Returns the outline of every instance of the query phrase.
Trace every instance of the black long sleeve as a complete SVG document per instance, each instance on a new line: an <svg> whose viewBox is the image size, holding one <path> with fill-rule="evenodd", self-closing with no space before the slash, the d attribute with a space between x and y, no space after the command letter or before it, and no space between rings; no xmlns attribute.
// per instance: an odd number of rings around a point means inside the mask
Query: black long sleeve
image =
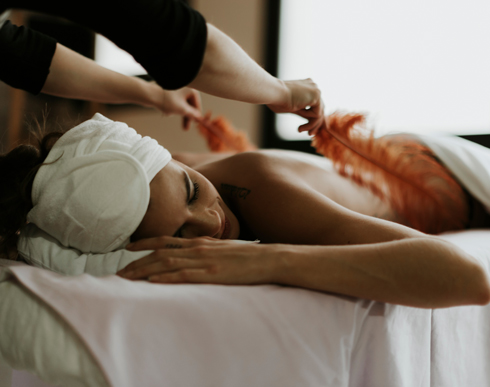
<svg viewBox="0 0 490 387"><path fill-rule="evenodd" d="M90 0L71 2L66 1L62 2L51 0L7 0L2 2L0 12L8 8L16 8L32 10L66 18L100 33L131 54L164 89L177 89L190 83L197 75L201 66L206 47L207 35L206 23L202 15L179 0L97 0Z"/></svg>
<svg viewBox="0 0 490 387"><path fill-rule="evenodd" d="M34 94L38 94L41 90L49 73L49 68L56 49L56 41L50 37L24 27L18 27L6 21L0 30L0 80L15 88L22 89Z"/></svg>

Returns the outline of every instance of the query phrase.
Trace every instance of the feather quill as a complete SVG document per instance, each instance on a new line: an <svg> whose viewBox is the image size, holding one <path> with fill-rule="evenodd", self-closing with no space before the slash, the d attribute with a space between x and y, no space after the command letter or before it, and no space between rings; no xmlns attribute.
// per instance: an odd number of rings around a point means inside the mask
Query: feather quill
<svg viewBox="0 0 490 387"><path fill-rule="evenodd" d="M204 118L197 119L198 129L206 140L209 149L214 152L228 152L232 151L237 152L241 152L254 150L257 148L252 144L251 144L244 132L236 130L224 117L220 116L212 120L211 119L211 115L209 112Z"/></svg>
<svg viewBox="0 0 490 387"><path fill-rule="evenodd" d="M342 114L337 112L325 117L322 127L312 140L312 146L316 148L317 152L331 159L339 173L350 178L358 184L369 189L384 201L388 201L397 213L406 220L405 224L424 232L434 234L445 231L465 228L469 218L469 208L467 195L460 185L446 168L441 165L429 149L411 137L404 135L394 135L375 138L374 132L365 127L365 116L361 114Z"/></svg>

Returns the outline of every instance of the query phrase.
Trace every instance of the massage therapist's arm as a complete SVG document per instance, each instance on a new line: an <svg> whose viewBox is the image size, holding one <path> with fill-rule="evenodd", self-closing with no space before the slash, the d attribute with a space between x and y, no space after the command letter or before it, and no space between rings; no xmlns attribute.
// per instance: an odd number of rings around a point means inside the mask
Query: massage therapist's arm
<svg viewBox="0 0 490 387"><path fill-rule="evenodd" d="M225 34L208 23L208 39L202 66L197 76L189 86L206 93L225 98L256 104L265 104L274 111L278 113L286 112L295 113L310 121L300 127L300 131L313 131L319 128L323 120L323 104L320 91L316 85L310 80L282 81L269 74L245 53L240 46Z"/></svg>
<svg viewBox="0 0 490 387"><path fill-rule="evenodd" d="M58 43L50 68L50 72L43 87L42 92L48 94L68 98L87 100L98 102L115 104L130 103L156 108L167 114L177 114L189 117L200 117L201 104L198 92L190 88L184 88L173 91L164 90L155 83L145 81L136 77L127 76L102 67L92 60L81 55Z"/></svg>

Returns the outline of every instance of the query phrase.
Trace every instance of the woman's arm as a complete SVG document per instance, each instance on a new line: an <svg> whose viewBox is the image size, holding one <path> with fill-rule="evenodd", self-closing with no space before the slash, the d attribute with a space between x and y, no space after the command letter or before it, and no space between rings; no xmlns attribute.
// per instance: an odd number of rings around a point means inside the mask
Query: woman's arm
<svg viewBox="0 0 490 387"><path fill-rule="evenodd" d="M274 244L269 245L247 244L238 244L232 241L217 241L209 238L187 239L161 237L139 241L130 246L131 251L156 249L152 254L130 264L117 274L129 279L148 279L153 282L166 283L208 283L237 285L244 284L279 284L335 293L383 302L423 308L437 308L471 304L484 305L490 302L490 286L486 273L476 260L448 242L434 237L413 238L367 245L349 246L313 246Z"/></svg>
<svg viewBox="0 0 490 387"><path fill-rule="evenodd" d="M165 114L177 114L188 117L196 118L201 116L201 104L198 92L190 88L184 88L174 91L164 90L155 83L145 81L136 77L127 76L102 67L92 60L85 57L58 43L50 68L50 72L41 91L44 93L62 97L94 101L96 102L116 104L131 103L158 109Z"/></svg>
<svg viewBox="0 0 490 387"><path fill-rule="evenodd" d="M396 241L356 246L288 246L282 254L275 256L275 268L273 272L273 282L288 285L342 294L385 302L423 308L436 308L471 304L484 305L490 302L490 287L486 273L476 260L449 242L433 237L403 239Z"/></svg>

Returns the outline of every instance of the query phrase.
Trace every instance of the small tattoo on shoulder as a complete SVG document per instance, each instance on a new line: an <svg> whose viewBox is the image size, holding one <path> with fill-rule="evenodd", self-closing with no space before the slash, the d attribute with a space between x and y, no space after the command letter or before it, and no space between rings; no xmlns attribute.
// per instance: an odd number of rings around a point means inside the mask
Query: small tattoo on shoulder
<svg viewBox="0 0 490 387"><path fill-rule="evenodd" d="M221 186L222 190L229 194L232 197L236 197L234 198L245 200L248 195L250 194L251 190L247 189L248 188L238 187L233 185L227 184L221 184Z"/></svg>

